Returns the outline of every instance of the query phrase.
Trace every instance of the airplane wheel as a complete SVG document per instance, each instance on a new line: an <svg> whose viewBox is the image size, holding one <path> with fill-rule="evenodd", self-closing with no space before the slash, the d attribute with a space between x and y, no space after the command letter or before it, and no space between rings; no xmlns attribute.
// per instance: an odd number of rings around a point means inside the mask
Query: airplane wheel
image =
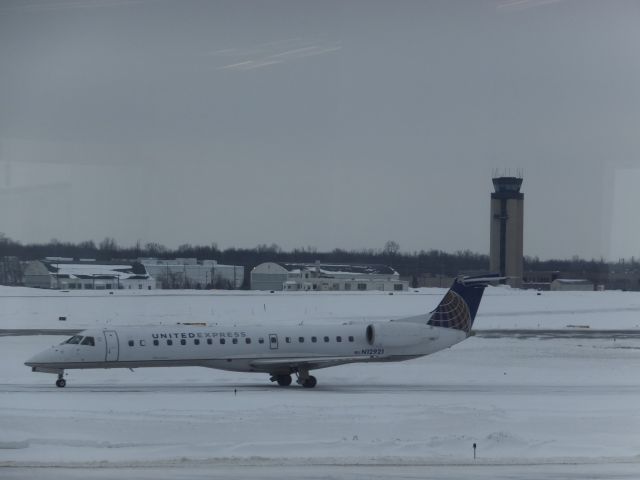
<svg viewBox="0 0 640 480"><path fill-rule="evenodd" d="M316 378L313 376L309 376L304 382L302 386L305 388L313 388L316 386L317 382Z"/></svg>
<svg viewBox="0 0 640 480"><path fill-rule="evenodd" d="M279 386L288 386L292 383L292 379L290 375L279 375L276 380Z"/></svg>
<svg viewBox="0 0 640 480"><path fill-rule="evenodd" d="M56 386L60 388L64 388L66 385L66 381L62 378L61 378L56 381Z"/></svg>

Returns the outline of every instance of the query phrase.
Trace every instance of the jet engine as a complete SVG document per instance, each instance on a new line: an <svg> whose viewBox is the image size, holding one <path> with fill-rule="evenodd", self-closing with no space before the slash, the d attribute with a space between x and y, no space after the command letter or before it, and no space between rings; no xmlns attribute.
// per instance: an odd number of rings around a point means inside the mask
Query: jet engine
<svg viewBox="0 0 640 480"><path fill-rule="evenodd" d="M418 344L433 336L432 327L424 324L408 322L391 322L371 324L366 327L366 336L367 340L370 345L381 345L387 347L398 347Z"/></svg>

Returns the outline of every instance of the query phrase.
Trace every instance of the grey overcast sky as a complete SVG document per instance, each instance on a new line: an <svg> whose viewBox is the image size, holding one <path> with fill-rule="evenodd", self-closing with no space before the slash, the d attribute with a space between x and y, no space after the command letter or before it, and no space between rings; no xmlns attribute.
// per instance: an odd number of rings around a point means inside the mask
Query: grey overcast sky
<svg viewBox="0 0 640 480"><path fill-rule="evenodd" d="M22 242L99 240L109 235L124 245L156 241L172 247L185 243L248 247L274 242L286 249L311 245L319 250L381 248L387 240L396 240L404 251L427 249L488 251L491 171L524 171L525 215L525 254L543 258L640 256L640 1L543 0L383 1L3 0L0 9L0 232Z"/></svg>

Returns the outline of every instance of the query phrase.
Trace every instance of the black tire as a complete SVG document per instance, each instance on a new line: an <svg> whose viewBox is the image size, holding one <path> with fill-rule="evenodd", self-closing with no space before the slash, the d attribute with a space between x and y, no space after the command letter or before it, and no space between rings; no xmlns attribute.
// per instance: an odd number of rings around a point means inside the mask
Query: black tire
<svg viewBox="0 0 640 480"><path fill-rule="evenodd" d="M317 382L316 378L314 376L310 376L304 381L303 386L305 388L313 388L316 386Z"/></svg>
<svg viewBox="0 0 640 480"><path fill-rule="evenodd" d="M61 378L56 381L56 386L60 388L64 388L66 386L66 382L65 380Z"/></svg>
<svg viewBox="0 0 640 480"><path fill-rule="evenodd" d="M290 375L279 375L276 380L279 386L287 386L291 385L292 381L292 379Z"/></svg>

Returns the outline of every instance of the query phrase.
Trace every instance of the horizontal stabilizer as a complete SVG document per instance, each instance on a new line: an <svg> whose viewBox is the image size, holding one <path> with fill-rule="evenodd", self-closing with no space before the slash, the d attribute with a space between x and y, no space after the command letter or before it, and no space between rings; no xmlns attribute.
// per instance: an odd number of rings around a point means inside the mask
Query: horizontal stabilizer
<svg viewBox="0 0 640 480"><path fill-rule="evenodd" d="M485 286L492 283L496 283L507 279L508 277L501 276L497 274L490 274L475 276L462 276L457 279L464 285L475 285L484 284Z"/></svg>

